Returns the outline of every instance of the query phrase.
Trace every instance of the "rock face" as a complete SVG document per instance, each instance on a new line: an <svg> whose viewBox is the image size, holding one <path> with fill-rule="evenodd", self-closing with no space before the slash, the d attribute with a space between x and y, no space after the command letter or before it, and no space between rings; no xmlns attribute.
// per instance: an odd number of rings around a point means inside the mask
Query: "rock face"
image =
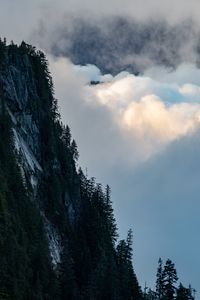
<svg viewBox="0 0 200 300"><path fill-rule="evenodd" d="M54 300L69 299L82 300L87 299L113 299L117 300L142 299L142 294L133 269L131 259L131 235L116 246L117 229L113 212L109 186L103 191L101 184L97 184L93 178L89 179L76 167L78 155L76 143L72 140L69 127L62 124L58 113L51 76L48 70L48 64L44 54L33 47L22 42L19 47L13 44L6 46L5 42L0 41L0 266L0 299L22 300L33 299L50 299Z"/></svg>
<svg viewBox="0 0 200 300"><path fill-rule="evenodd" d="M42 203L40 197L39 186L43 185L48 176L45 173L49 167L44 156L41 130L48 118L51 118L50 113L51 108L42 106L43 102L42 96L44 97L39 90L40 88L37 76L39 71L35 67L34 57L25 52L27 52L27 45L23 44L20 51L15 46L5 49L4 60L0 74L0 80L1 92L5 108L10 117L12 123L12 127L16 152L19 157L18 162L26 185L30 187L29 195L31 198L40 208L41 215L43 219L47 236L49 243L49 248L54 268L60 263L60 258L62 249L61 245L61 239L55 225L49 221L45 213L44 203ZM48 89L48 82L47 81L45 97L51 98Z"/></svg>
<svg viewBox="0 0 200 300"><path fill-rule="evenodd" d="M34 118L31 108L31 100L35 102L39 102L39 97L37 93L36 83L34 77L34 75L31 64L26 55L17 57L15 64L13 65L14 62L7 55L7 64L0 74L0 81L3 91L3 96L5 100L5 105L12 121L16 147L17 151L21 153L23 158L22 161L22 167L27 176L31 178L32 183L34 184L34 175L36 180L38 173L42 171L40 164L41 158L39 135L38 120Z"/></svg>

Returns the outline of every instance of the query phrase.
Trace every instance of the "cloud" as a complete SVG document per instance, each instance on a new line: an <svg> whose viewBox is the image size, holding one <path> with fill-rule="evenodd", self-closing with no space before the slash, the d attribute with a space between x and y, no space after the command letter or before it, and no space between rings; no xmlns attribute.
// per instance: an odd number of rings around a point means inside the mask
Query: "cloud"
<svg viewBox="0 0 200 300"><path fill-rule="evenodd" d="M72 127L77 140L81 139L80 143L93 143L93 151L88 152L85 147L81 151L82 163L92 165L92 170L102 168L100 161L109 161L110 167L114 165L120 160L125 166L130 164L134 166L149 159L155 155L163 151L174 141L178 140L187 135L192 135L199 128L200 120L200 89L196 82L196 78L200 78L200 70L195 70L194 66L188 65L181 66L178 70L171 72L159 69L155 72L147 71L147 74L153 73L155 77L137 76L123 72L114 77L108 74L102 76L97 66L75 66L68 60L64 58L57 58L50 57L50 64L55 80L56 88L60 101L61 111L64 121ZM195 84L186 84L186 77L180 75L182 69L182 75L188 70L192 69L190 82L195 82ZM102 81L102 83L94 86L88 83L92 80ZM158 78L158 70L162 74L160 82ZM170 76L178 79L170 81ZM100 139L95 139L98 133ZM166 83L163 81L166 76ZM96 160L96 155L100 156ZM193 80L193 72L195 76ZM82 130L80 134L80 126Z"/></svg>
<svg viewBox="0 0 200 300"><path fill-rule="evenodd" d="M111 1L102 0L101 2L97 1L87 0L83 1L79 0L68 0L67 2L63 0L58 0L56 3L52 0L47 1L38 1L43 4L44 8L52 11L54 10L59 11L70 12L75 15L80 14L84 14L91 17L95 16L97 17L100 15L109 15L107 16L120 15L131 16L139 20L143 20L149 18L166 18L168 21L175 22L182 20L189 17L195 19L199 19L200 4L198 0L192 0L183 4L182 0L175 0L177 1L170 0L166 2L155 0L123 0L125 1L117 0L109 0Z"/></svg>
<svg viewBox="0 0 200 300"><path fill-rule="evenodd" d="M130 140L128 143L132 150L137 149L136 160L140 159L142 161L156 154L173 141L179 139L185 135L191 134L199 127L200 119L200 87L194 84L185 84L169 83L164 83L146 76L137 76L123 72L114 77L108 74L102 75L97 67L89 65L84 67L71 65L71 72L76 74L76 82L81 79L81 90L79 94L79 98L82 104L97 110L99 109L107 115L114 128L118 131L119 135L123 132L123 136ZM56 66L60 66L61 70L67 67L65 60L59 58L56 62ZM165 74L170 78L170 76L179 78L180 70ZM86 84L92 80L105 82L95 86ZM179 67L184 70L193 68L190 66ZM196 73L200 73L198 69ZM182 79L182 83L186 82Z"/></svg>
<svg viewBox="0 0 200 300"><path fill-rule="evenodd" d="M115 16L102 16L100 13L97 18L93 14L89 17L83 13L81 15L77 12L73 14L66 14L62 12L56 14L60 18L55 18L55 13L53 10L53 17L48 9L45 17L43 16L39 25L29 38L37 45L53 55L69 57L73 63L82 65L91 64L96 65L104 73L110 73L115 74L125 70L135 74L142 73L152 66L169 66L175 68L183 63L192 63L198 65L199 61L200 26L193 20L185 20L176 24L170 24L164 19L147 20L143 21L121 15L117 17Z"/></svg>
<svg viewBox="0 0 200 300"><path fill-rule="evenodd" d="M8 40L13 40L20 43L22 39L41 48L50 53L59 56L65 55L71 58L75 64L86 64L88 63L97 65L103 72L108 71L114 74L125 69L135 73L142 72L148 67L158 64L166 64L176 66L185 61L194 63L198 60L197 49L199 49L200 31L199 17L200 5L198 1L193 0L183 5L181 0L162 2L155 0L133 0L117 1L112 0L108 1L76 0L58 0L57 2L50 0L38 0L30 2L22 0L17 2L1 0L1 6L0 17L1 37L6 36ZM13 21L8 24L7 20L7 15Z"/></svg>
<svg viewBox="0 0 200 300"><path fill-rule="evenodd" d="M85 20L94 27L99 24L105 28L104 24L106 19L111 21L116 17L123 17L127 20L134 20L140 24L144 22L166 22L172 25L181 23L188 19L199 25L200 9L200 4L198 0L192 0L183 4L182 0L170 1L165 2L156 0L108 0L97 1L89 0L58 0L56 3L52 0L37 0L30 2L23 0L17 2L11 1L1 0L0 22L1 28L1 35L19 42L24 39L30 42L38 42L32 33L37 29L42 36L40 42L42 45L42 39L45 39L45 48L46 50L51 42L56 39L56 35L60 35L61 29L69 34L73 26L77 30L80 19ZM190 43L193 43L195 39L192 30L187 32L187 41L183 50L187 48ZM59 43L59 47L66 47L70 41L60 36ZM9 23L7 21L8 16L13 21ZM139 64L142 64L142 61L138 55ZM133 60L130 56L128 60ZM183 22L182 27L185 27ZM190 53L187 50L187 55ZM176 36L179 37L180 33ZM126 60L128 59L127 55Z"/></svg>
<svg viewBox="0 0 200 300"><path fill-rule="evenodd" d="M75 67L76 73L77 71L80 77L81 74L87 79L87 83L92 82L100 82L100 83L104 82L108 82L112 80L113 78L114 77L110 74L108 74L102 75L100 70L97 66L88 64L83 66L80 65L76 65Z"/></svg>
<svg viewBox="0 0 200 300"><path fill-rule="evenodd" d="M41 11L41 0L29 1L22 0L18 1L8 1L0 0L1 9L0 12L0 25L1 31L0 33L1 37L6 37L8 41L12 40L15 42L19 43L23 40L27 40L31 32L38 26L39 20L42 16ZM8 23L8 19L10 20Z"/></svg>
<svg viewBox="0 0 200 300"><path fill-rule="evenodd" d="M182 63L184 64L179 65L175 70L171 70L160 66L153 67L148 69L144 72L145 76L155 79L162 83L183 85L186 84L191 84L199 86L200 84L200 79L199 77L200 73L199 68L192 64Z"/></svg>

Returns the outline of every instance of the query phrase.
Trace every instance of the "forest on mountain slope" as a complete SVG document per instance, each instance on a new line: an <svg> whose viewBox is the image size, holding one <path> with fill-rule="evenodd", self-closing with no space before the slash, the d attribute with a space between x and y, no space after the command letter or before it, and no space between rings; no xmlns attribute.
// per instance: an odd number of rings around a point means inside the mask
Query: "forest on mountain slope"
<svg viewBox="0 0 200 300"><path fill-rule="evenodd" d="M23 300L39 300L46 299L59 300L63 299L88 300L133 300L151 299L162 300L181 300L194 299L194 290L179 283L175 267L172 261L168 259L165 264L159 259L155 291L151 289L142 290L138 282L132 262L133 255L132 244L133 235L130 229L126 239L119 240L117 226L112 206L111 191L109 186L104 187L93 178L89 178L78 166L78 151L76 143L72 138L70 128L62 123L58 110L58 105L54 95L54 90L51 75L48 69L48 63L44 53L23 42L18 46L13 43L7 46L5 41L0 40L0 47L0 299ZM51 247L56 231L57 260Z"/></svg>

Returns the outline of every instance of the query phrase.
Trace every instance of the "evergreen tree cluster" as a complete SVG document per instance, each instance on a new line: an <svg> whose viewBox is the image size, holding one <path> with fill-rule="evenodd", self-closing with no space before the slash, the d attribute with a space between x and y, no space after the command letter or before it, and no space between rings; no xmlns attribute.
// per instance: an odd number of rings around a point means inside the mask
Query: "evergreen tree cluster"
<svg viewBox="0 0 200 300"><path fill-rule="evenodd" d="M55 97L51 75L48 69L48 63L45 54L24 42L19 46L12 43L7 47L6 40L0 40L0 299L21 300L37 299L68 300L141 300L151 295L142 292L132 264L132 230L128 232L126 239L118 241L118 232L112 205L110 187L103 188L94 178L88 178L80 168L78 171L78 151L76 143L72 138L70 128L61 122ZM37 128L35 138L37 142L32 150L42 169L37 175L38 184L35 190L31 184L30 171L23 166L24 155L16 150L13 130L19 133L28 143L33 144L31 137L27 137L23 126L31 127L24 115L29 115ZM169 300L174 299L176 275L173 271L173 265L167 265L163 271L161 263L160 268L160 291L156 289L156 299L163 300ZM45 219L56 229L60 239L61 260L54 266L45 229ZM11 75L16 97L25 98L24 102L17 103L15 97L12 100L5 82ZM189 291L181 285L177 292L177 299L187 299L182 295L188 295ZM25 87L25 93L18 88L22 82ZM18 122L13 122L13 116L17 118ZM174 275L166 277L169 273Z"/></svg>
<svg viewBox="0 0 200 300"><path fill-rule="evenodd" d="M156 290L154 291L150 289L149 288L147 294L145 290L144 298L150 300L194 300L196 291L189 285L188 287L184 287L182 283L177 284L178 280L177 272L174 263L169 259L167 259L167 260L164 266L163 267L163 262L161 258L159 258L157 271L156 278Z"/></svg>

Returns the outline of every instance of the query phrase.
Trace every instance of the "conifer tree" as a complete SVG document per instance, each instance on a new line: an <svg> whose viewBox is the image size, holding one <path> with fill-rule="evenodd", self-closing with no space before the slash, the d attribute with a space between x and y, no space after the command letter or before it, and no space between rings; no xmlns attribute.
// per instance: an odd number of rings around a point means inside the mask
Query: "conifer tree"
<svg viewBox="0 0 200 300"><path fill-rule="evenodd" d="M111 194L111 190L109 186L109 185L106 186L105 199L104 201L105 205L106 220L107 219L109 233L113 244L114 245L116 241L118 236L117 229L116 221L114 215L113 206L112 208Z"/></svg>
<svg viewBox="0 0 200 300"><path fill-rule="evenodd" d="M117 257L119 274L120 294L120 299L128 300L131 299L135 299L139 300L142 299L142 294L141 289L137 280L132 264L132 232L133 231L129 230L126 241L125 240L121 240L117 246Z"/></svg>
<svg viewBox="0 0 200 300"><path fill-rule="evenodd" d="M69 149L71 145L71 132L69 126L67 125L68 126L64 126L63 131L62 138L63 142L66 147L67 148Z"/></svg>
<svg viewBox="0 0 200 300"><path fill-rule="evenodd" d="M173 300L175 296L176 288L176 283L178 279L176 270L173 262L169 259L168 259L165 264L163 272L164 290L164 295L166 300Z"/></svg>
<svg viewBox="0 0 200 300"><path fill-rule="evenodd" d="M160 300L163 298L164 290L164 284L163 267L163 263L161 258L159 258L158 265L158 267L156 277L156 289L157 299Z"/></svg>
<svg viewBox="0 0 200 300"><path fill-rule="evenodd" d="M192 290L190 285L188 288L187 288L182 285L182 283L180 283L176 293L176 300L193 300L194 298L192 294Z"/></svg>

